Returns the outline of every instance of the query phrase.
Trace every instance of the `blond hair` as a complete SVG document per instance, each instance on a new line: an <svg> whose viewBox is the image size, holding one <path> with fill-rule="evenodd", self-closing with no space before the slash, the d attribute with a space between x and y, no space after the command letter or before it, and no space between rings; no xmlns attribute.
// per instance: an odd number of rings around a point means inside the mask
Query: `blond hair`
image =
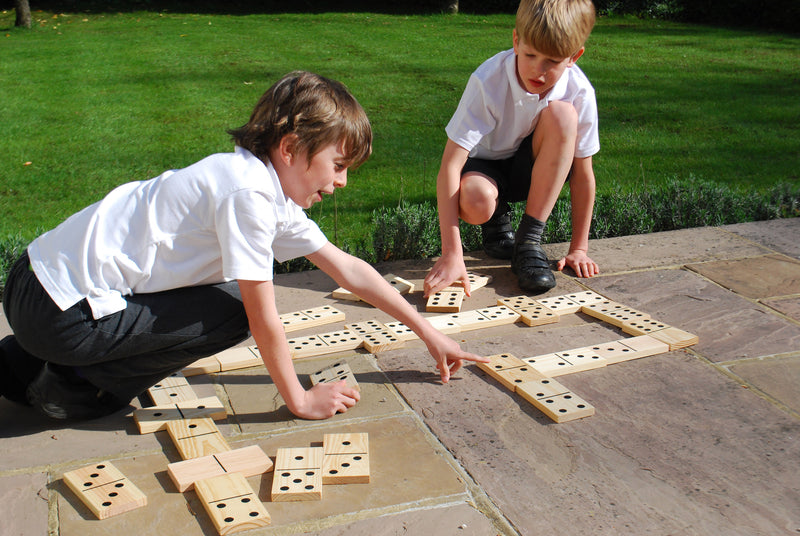
<svg viewBox="0 0 800 536"><path fill-rule="evenodd" d="M309 72L295 71L284 76L265 92L255 107L248 122L239 128L228 131L236 145L243 147L262 160L267 161L271 150L278 147L282 138L289 133L296 136L294 147L298 153L306 152L309 165L313 156L331 144L342 144L347 167L356 168L367 159L371 152L372 134L371 126L364 110L343 84Z"/></svg>
<svg viewBox="0 0 800 536"><path fill-rule="evenodd" d="M581 50L595 23L595 9L591 0L521 0L516 17L516 31L519 39L532 46L538 51L549 56L560 58L570 57Z"/></svg>

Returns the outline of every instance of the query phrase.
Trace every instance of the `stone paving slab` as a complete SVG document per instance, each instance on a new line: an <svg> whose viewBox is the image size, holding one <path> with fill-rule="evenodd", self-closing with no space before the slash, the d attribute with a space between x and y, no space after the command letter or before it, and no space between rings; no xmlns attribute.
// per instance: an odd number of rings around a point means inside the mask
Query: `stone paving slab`
<svg viewBox="0 0 800 536"><path fill-rule="evenodd" d="M800 241L798 237L800 233L800 218L790 218L730 225L722 227L722 231L733 233L766 247L800 260Z"/></svg>
<svg viewBox="0 0 800 536"><path fill-rule="evenodd" d="M388 515L378 518L358 521L334 527L317 532L317 536L393 536L405 534L412 535L459 536L486 536L498 534L496 530L489 521L479 512L472 507L464 504L459 505L406 511L401 514Z"/></svg>
<svg viewBox="0 0 800 536"><path fill-rule="evenodd" d="M131 415L134 409L143 406L137 399L128 409L104 418L82 423L58 422L40 415L31 408L13 403L2 397L0 401L0 439L3 455L0 459L0 471L65 463L73 460L117 455L121 453L146 451L161 448L154 434L139 434ZM199 397L212 396L216 393L208 379L189 378L190 383ZM218 424L224 433L230 434L224 421ZM146 405L153 405L148 400Z"/></svg>
<svg viewBox="0 0 800 536"><path fill-rule="evenodd" d="M654 318L698 335L700 341L691 348L710 361L723 362L794 352L800 347L800 326L774 313L771 309L746 299L713 283L688 270L655 270L645 272L595 277L588 283L590 288L614 300L649 313Z"/></svg>
<svg viewBox="0 0 800 536"><path fill-rule="evenodd" d="M771 254L761 257L754 257L730 261L721 261L687 265L688 268L743 296L755 299L800 294L800 261L783 255Z"/></svg>
<svg viewBox="0 0 800 536"><path fill-rule="evenodd" d="M800 482L796 477L800 468L800 444L794 438L800 430L798 421L684 352L670 353L558 378L597 409L595 416L563 424L554 424L525 402L472 368L446 386L433 385L424 374L419 379L398 364L420 357L398 350L401 355L378 357L381 364L418 413L522 534L775 534L800 528Z"/></svg>
<svg viewBox="0 0 800 536"><path fill-rule="evenodd" d="M800 297L794 298L774 298L759 300L764 304L797 321L800 322Z"/></svg>
<svg viewBox="0 0 800 536"><path fill-rule="evenodd" d="M672 267L697 262L734 259L769 253L768 249L747 239L719 228L706 227L700 228L618 237L591 241L589 256L598 263L602 274L665 267ZM569 244L556 244L545 246L550 259L557 259L567 254Z"/></svg>
<svg viewBox="0 0 800 536"><path fill-rule="evenodd" d="M278 431L306 426L309 422L297 418L289 411L266 371L265 366L217 375L217 379L225 389L235 416L229 419L239 425L242 433L248 434ZM311 384L308 375L341 360L347 361L359 384L363 403L359 403L345 413L334 416L329 421L340 423L352 420L385 415L407 411L394 389L388 385L388 380L376 366L371 355L350 352L331 357L295 360L295 369L306 387L310 388Z"/></svg>
<svg viewBox="0 0 800 536"><path fill-rule="evenodd" d="M727 367L735 375L764 392L769 396L794 411L800 417L800 353L797 355L773 359L759 360L733 363Z"/></svg>
<svg viewBox="0 0 800 536"><path fill-rule="evenodd" d="M0 521L0 533L10 536L23 535L45 535L48 531L48 476L45 472L14 475L0 478L0 505L2 505L2 521Z"/></svg>
<svg viewBox="0 0 800 536"><path fill-rule="evenodd" d="M345 425L328 422L322 426L298 430L265 438L232 444L233 449L257 443L273 460L278 447L297 447L320 446L325 433L350 433L365 432L369 434L371 482L367 484L323 486L323 500L287 503L270 502L272 473L247 478L271 515L272 523L268 528L253 530L250 534L282 534L318 531L334 525L354 523L360 519L375 517L411 508L416 509L462 504L468 499L464 482L444 452L429 440L414 416L408 415ZM58 494L60 531L61 536L121 534L165 534L204 535L216 533L199 499L193 491L178 493L166 473L167 464L180 459L173 448L165 448L163 453L113 460L114 465L147 495L149 503L145 507L101 521L94 519L93 515L74 495L61 480L62 471L55 475L53 487ZM483 516L472 512L468 520L479 526L491 523ZM66 467L64 471L84 466Z"/></svg>

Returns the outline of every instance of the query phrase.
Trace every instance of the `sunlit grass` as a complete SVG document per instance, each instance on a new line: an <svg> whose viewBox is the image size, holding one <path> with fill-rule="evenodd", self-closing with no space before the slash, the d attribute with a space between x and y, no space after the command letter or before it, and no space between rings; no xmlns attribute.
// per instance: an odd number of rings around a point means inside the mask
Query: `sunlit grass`
<svg viewBox="0 0 800 536"><path fill-rule="evenodd" d="M374 156L349 178L349 186L330 199L308 211L331 237L341 242L369 239L374 209L432 200L435 196L435 178L445 138L444 127L455 109L469 74L485 59L510 45L513 16L336 14L195 15L146 12L102 15L35 13L32 31L13 29L13 11L0 14L0 87L5 105L0 130L0 236L19 235L32 239L37 229L49 228L125 181L147 179L167 169L185 166L213 152L232 150L226 130L243 124L261 93L284 73L302 68L344 81L363 105L374 124ZM696 177L756 188L798 179L800 103L800 39L775 34L755 33L623 18L600 19L579 63L595 85L599 101L602 151L594 158L600 192L650 187L675 177Z"/></svg>

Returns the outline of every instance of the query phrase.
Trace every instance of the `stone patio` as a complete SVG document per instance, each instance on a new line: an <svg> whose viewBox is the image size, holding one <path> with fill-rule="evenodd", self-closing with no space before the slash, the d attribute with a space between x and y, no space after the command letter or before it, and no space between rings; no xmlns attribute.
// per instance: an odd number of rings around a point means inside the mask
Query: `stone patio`
<svg viewBox="0 0 800 536"><path fill-rule="evenodd" d="M295 361L300 378L340 359L348 361L361 387L362 399L354 408L327 421L302 421L290 415L263 367L188 378L198 395L217 395L227 406L228 418L217 425L233 448L257 444L273 458L278 447L319 445L325 432L368 432L370 437L371 483L325 487L322 501L283 503L269 501L272 473L247 478L272 516L272 525L247 534L410 535L776 535L800 533L800 218L593 241L591 254L603 269L600 276L584 280L557 273L558 285L548 296L590 289L699 336L699 343L688 348L557 378L597 409L593 417L557 424L473 365L466 366L448 385L441 385L423 343L411 340L402 348L374 355L361 350ZM1 535L217 534L194 492L178 493L166 473L167 464L181 459L165 431L140 436L130 415L140 400L125 412L85 424L67 425L46 421L31 410L0 399L0 498L4 507L0 527ZM528 327L521 323L453 334L465 349L485 356L505 352L525 357L620 339L628 335L580 312L551 325ZM100 521L64 485L62 473L103 460L110 460L149 497L146 507ZM319 271L277 276L277 301L281 313L329 304L345 312L347 322L391 318L365 304L330 299L336 285ZM465 300L462 311L496 304L497 298L521 294L506 264L475 253L467 258L468 269L493 276L493 282ZM382 263L376 268L420 284L433 261ZM294 336L334 331L341 323L290 334ZM552 259L566 253L567 243L546 246ZM407 298L423 312L425 303L418 291ZM0 337L10 332L4 319L0 318Z"/></svg>

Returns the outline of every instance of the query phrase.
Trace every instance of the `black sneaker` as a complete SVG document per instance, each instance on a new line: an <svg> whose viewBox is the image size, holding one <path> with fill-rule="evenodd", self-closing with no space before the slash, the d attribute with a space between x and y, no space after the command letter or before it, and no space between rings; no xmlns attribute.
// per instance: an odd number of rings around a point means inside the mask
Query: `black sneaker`
<svg viewBox="0 0 800 536"><path fill-rule="evenodd" d="M29 385L26 393L29 403L40 412L51 418L61 420L87 420L99 418L113 413L127 406L128 402L120 400L110 393L99 389L87 381L79 377L68 367L63 367L47 362L42 370L33 382Z"/></svg>
<svg viewBox="0 0 800 536"><path fill-rule="evenodd" d="M488 256L499 259L511 259L513 255L515 236L511 223L511 209L507 203L501 202L494 214L487 222L481 225L482 241L483 249Z"/></svg>
<svg viewBox="0 0 800 536"><path fill-rule="evenodd" d="M534 294L540 294L555 287L556 283L554 275L550 268L549 260L541 245L530 242L522 242L514 246L511 268L514 274L518 275L519 286L524 290Z"/></svg>

